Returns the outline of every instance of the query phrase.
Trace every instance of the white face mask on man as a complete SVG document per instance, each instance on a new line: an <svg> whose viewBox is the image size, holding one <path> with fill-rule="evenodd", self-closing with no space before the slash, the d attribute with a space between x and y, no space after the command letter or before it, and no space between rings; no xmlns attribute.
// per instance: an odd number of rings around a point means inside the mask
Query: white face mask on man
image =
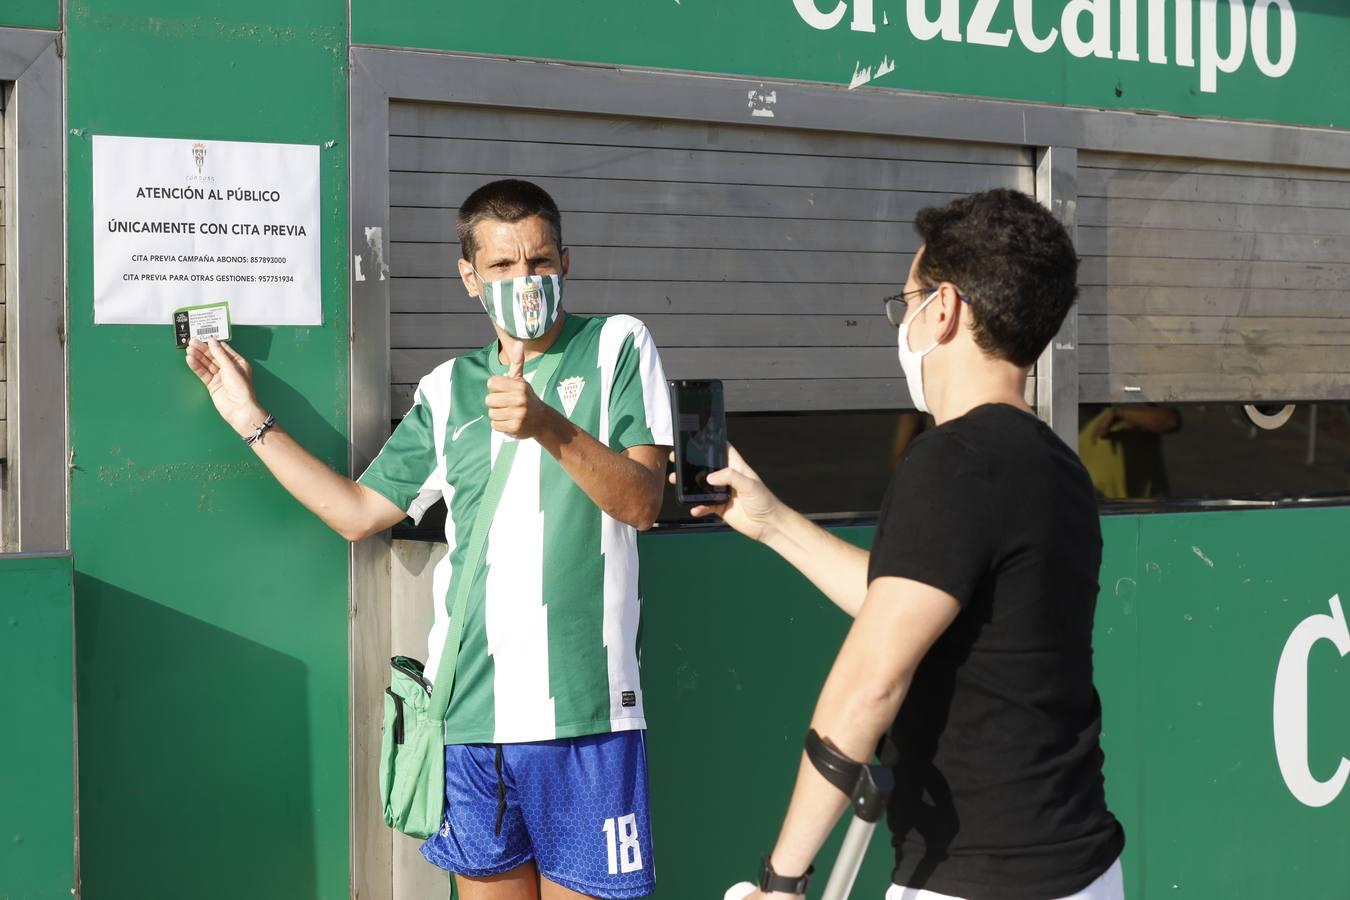
<svg viewBox="0 0 1350 900"><path fill-rule="evenodd" d="M935 289L919 307L898 326L898 356L914 406L920 412L930 412L924 392L922 360L940 345L941 340L934 340L932 344L922 351L915 351L909 347L909 325L940 293L940 289Z"/></svg>

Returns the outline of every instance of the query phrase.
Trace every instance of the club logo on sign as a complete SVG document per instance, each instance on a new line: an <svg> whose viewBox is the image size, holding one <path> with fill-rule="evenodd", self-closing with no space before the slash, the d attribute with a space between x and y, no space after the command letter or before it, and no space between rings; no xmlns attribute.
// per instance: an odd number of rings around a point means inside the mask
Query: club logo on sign
<svg viewBox="0 0 1350 900"><path fill-rule="evenodd" d="M524 284L517 289L517 307L523 317L526 330L531 333L536 332L540 323L543 303L541 283L529 278Z"/></svg>
<svg viewBox="0 0 1350 900"><path fill-rule="evenodd" d="M578 400L585 386L585 381L584 377L577 376L566 379L559 383L557 390L563 405L565 414L569 419L572 415Z"/></svg>
<svg viewBox="0 0 1350 900"><path fill-rule="evenodd" d="M207 150L207 146L203 143L193 143L192 150L193 157L198 173L201 174L205 164Z"/></svg>

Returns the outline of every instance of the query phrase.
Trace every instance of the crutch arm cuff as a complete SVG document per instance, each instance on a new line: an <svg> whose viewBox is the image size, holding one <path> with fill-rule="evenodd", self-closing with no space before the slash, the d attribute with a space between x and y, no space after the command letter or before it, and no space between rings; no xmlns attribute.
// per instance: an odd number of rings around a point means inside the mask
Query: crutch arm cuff
<svg viewBox="0 0 1350 900"><path fill-rule="evenodd" d="M858 818L868 822L877 822L884 813L888 796L893 787L893 775L889 768L879 765L868 765L848 758L811 728L805 738L805 753L819 774L848 797Z"/></svg>

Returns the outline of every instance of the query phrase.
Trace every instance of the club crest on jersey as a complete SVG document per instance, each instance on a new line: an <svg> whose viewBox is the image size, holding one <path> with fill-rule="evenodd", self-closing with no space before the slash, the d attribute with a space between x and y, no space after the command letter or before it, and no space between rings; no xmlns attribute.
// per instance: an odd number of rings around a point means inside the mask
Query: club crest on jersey
<svg viewBox="0 0 1350 900"><path fill-rule="evenodd" d="M542 282L534 278L527 278L518 284L516 291L516 306L523 318L526 330L532 334L536 332L540 324L543 305Z"/></svg>
<svg viewBox="0 0 1350 900"><path fill-rule="evenodd" d="M576 376L563 380L556 389L563 404L565 414L569 419L572 415L577 402L585 386L585 377Z"/></svg>

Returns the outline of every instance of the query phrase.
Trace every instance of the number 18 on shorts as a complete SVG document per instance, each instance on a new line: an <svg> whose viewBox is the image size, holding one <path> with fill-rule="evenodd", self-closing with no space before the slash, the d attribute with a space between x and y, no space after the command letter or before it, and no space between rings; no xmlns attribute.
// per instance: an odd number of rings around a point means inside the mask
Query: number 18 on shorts
<svg viewBox="0 0 1350 900"><path fill-rule="evenodd" d="M447 812L440 832L426 841L421 851L428 860L454 873L481 878L509 871L534 859L541 876L579 893L604 900L626 900L651 895L655 887L644 736L641 731L627 731L569 739L502 745L499 754L496 745L452 745L446 747Z"/></svg>
<svg viewBox="0 0 1350 900"><path fill-rule="evenodd" d="M607 839L608 859L608 871L610 875L626 874L643 870L643 862L640 838L635 814L629 814L616 819L606 819L603 828Z"/></svg>

